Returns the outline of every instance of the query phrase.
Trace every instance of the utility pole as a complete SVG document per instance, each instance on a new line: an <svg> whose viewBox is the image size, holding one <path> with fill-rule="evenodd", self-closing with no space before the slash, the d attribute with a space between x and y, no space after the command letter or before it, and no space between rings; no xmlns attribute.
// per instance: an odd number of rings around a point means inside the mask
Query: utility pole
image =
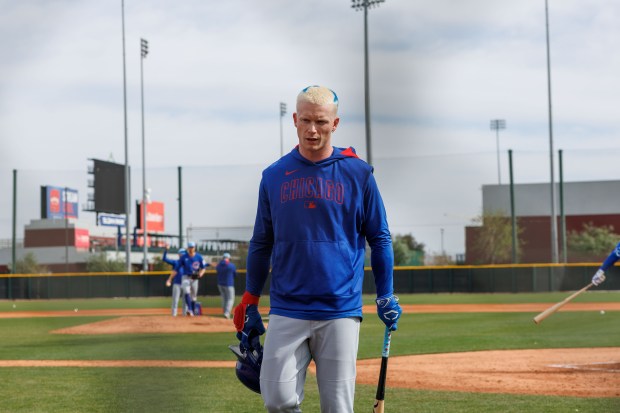
<svg viewBox="0 0 620 413"><path fill-rule="evenodd" d="M124 138L125 160L124 172L125 176L125 208L126 220L125 225L126 243L125 247L126 253L126 271L131 273L131 256L130 233L130 187L129 168L128 145L128 132L127 109L127 98L126 75L126 64L125 41L125 30L124 7L124 0L121 0L122 12L122 38L123 70L123 89L124 111Z"/></svg>
<svg viewBox="0 0 620 413"><path fill-rule="evenodd" d="M365 125L366 141L367 163L372 166L371 128L370 121L370 107L369 84L369 69L368 46L368 7L378 7L379 3L382 3L386 0L352 0L352 7L357 11L364 10L364 80L365 102Z"/></svg>
<svg viewBox="0 0 620 413"><path fill-rule="evenodd" d="M495 119L490 121L490 126L491 130L496 130L496 138L497 158L498 180L498 185L501 185L500 151L499 148L499 129L506 129L506 123L504 119Z"/></svg>
<svg viewBox="0 0 620 413"><path fill-rule="evenodd" d="M143 62L148 53L148 41L144 39L140 39L141 49L141 63L140 67L141 77L141 112L142 134L142 184L143 188L142 207L142 222L143 244L143 271L148 271L148 252L147 239L148 235L147 220L147 216L149 197L148 191L146 187L145 149L145 138L144 115L144 93L143 70Z"/></svg>
<svg viewBox="0 0 620 413"><path fill-rule="evenodd" d="M287 112L287 107L286 103L280 102L280 154L281 158L284 155L283 152L284 151L283 146L283 118L284 116Z"/></svg>
<svg viewBox="0 0 620 413"><path fill-rule="evenodd" d="M555 184L554 180L553 139L552 114L551 81L550 58L549 33L548 0L545 0L546 31L547 61L548 100L549 135L549 146L550 168L550 182L551 204L551 255L552 263L558 263L559 259L558 248L558 233L556 215L556 207Z"/></svg>

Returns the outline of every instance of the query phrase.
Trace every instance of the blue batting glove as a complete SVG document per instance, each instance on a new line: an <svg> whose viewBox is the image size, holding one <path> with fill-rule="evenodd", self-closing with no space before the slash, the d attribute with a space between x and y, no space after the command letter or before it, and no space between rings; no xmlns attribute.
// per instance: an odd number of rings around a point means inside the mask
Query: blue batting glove
<svg viewBox="0 0 620 413"><path fill-rule="evenodd" d="M402 309L398 303L398 297L392 294L391 294L376 298L377 312L379 317L389 329L391 331L397 331L397 322L400 317L402 313Z"/></svg>
<svg viewBox="0 0 620 413"><path fill-rule="evenodd" d="M243 327L241 331L237 332L236 337L240 340L245 349L253 349L252 341L253 337L257 335L259 336L265 333L266 330L263 323L262 318L258 310L258 305L247 305Z"/></svg>

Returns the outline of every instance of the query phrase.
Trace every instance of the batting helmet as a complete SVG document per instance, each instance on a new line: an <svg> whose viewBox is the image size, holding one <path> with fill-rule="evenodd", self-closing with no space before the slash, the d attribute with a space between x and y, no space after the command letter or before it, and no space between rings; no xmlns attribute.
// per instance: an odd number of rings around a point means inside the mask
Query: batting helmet
<svg viewBox="0 0 620 413"><path fill-rule="evenodd" d="M237 361L235 370L237 378L248 388L253 391L260 394L260 372L263 355L263 349L260 343L259 335L257 330L251 330L250 337L251 348L247 349L245 347L241 342L239 345L230 345L229 348L237 357Z"/></svg>

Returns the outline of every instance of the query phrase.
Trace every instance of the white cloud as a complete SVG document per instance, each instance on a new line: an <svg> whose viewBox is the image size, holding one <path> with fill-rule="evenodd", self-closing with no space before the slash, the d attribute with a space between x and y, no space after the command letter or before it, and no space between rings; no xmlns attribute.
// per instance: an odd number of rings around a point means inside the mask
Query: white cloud
<svg viewBox="0 0 620 413"><path fill-rule="evenodd" d="M144 79L147 170L154 192L168 203L170 215L175 213L176 166L184 166L196 174L207 209L187 209L185 222L222 222L241 226L253 221L258 171L276 159L280 151L279 102L289 105L283 124L286 151L297 143L291 118L296 91L310 83L327 84L340 94L342 121L333 144L354 147L365 158L364 117L363 14L351 9L350 2L329 0L293 2L284 0L211 2L158 0L147 2L125 1L128 133L134 197L141 191L140 37L149 40L149 53L144 62ZM446 249L453 254L464 250L462 226L481 209L480 186L497 180L496 139L489 127L489 119L506 118L508 128L500 132L502 179L508 181L507 149L513 149L516 182L544 182L549 179L549 145L544 2L540 0L508 1L472 0L421 2L390 0L369 11L373 159L394 232L413 231L417 239L438 252L440 228L445 228ZM24 181L19 198L37 204L37 185L63 185L72 174L85 194L87 158L124 160L123 86L120 1L0 1L0 165L0 191L11 194L11 169L18 169ZM618 54L620 5L612 0L549 1L550 17L554 150L564 149L566 180L616 179L615 155L620 147L619 131L620 59ZM0 200L0 239L10 237L10 196ZM20 210L19 225L37 216L37 208ZM167 224L176 232L174 214Z"/></svg>

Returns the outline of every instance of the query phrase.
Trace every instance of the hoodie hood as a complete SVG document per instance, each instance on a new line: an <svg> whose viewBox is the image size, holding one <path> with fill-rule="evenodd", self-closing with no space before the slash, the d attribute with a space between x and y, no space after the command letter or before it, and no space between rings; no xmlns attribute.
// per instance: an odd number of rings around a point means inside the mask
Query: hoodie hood
<svg viewBox="0 0 620 413"><path fill-rule="evenodd" d="M309 165L326 166L330 165L340 160L348 158L359 158L356 153L355 149L353 147L343 148L337 147L333 147L333 152L331 156L325 159L315 163L305 158L300 154L298 145L290 153L295 159Z"/></svg>

